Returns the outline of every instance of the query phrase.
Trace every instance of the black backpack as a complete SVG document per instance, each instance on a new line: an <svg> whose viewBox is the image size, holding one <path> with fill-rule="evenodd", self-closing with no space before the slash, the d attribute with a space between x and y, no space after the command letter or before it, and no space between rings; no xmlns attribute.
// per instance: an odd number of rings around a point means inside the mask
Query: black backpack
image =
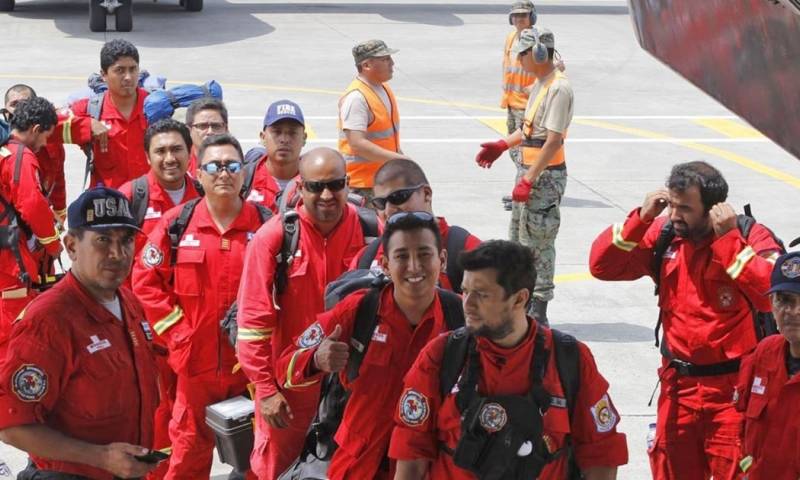
<svg viewBox="0 0 800 480"><path fill-rule="evenodd" d="M138 226L141 227L144 221L149 203L149 187L147 175L143 175L133 180L132 185L131 212L136 221ZM185 224L183 228L185 229Z"/></svg>
<svg viewBox="0 0 800 480"><path fill-rule="evenodd" d="M459 264L458 259L459 255L464 249L465 244L469 236L469 232L464 228L457 226L449 226L448 236L445 248L446 248L448 256L445 271L451 284L452 290L456 293L461 293L461 285L463 278L464 271ZM378 250L381 244L381 239L378 238L369 243L358 262L357 268L361 270L369 270L377 255Z"/></svg>
<svg viewBox="0 0 800 480"><path fill-rule="evenodd" d="M338 373L327 375L322 382L320 401L317 413L309 428L301 456L277 479L282 480L327 480L327 469L334 454L338 447L334 438L342 420L350 392L342 384ZM379 277L359 303L356 313L354 329L351 338L350 356L344 373L350 383L358 377L361 364L366 355L374 331L378 323L378 314L380 295L388 280ZM452 330L463 327L464 321L461 298L452 292L437 288L447 328Z"/></svg>
<svg viewBox="0 0 800 480"><path fill-rule="evenodd" d="M653 249L653 255L651 259L651 268L655 285L654 295L658 296L660 287L660 273L663 262L663 257L676 234L671 222L667 220L662 227ZM760 312L751 304L755 333L759 341L767 336L778 333L777 325L772 312ZM747 239L753 226L757 223L752 214L751 208L748 203L744 208L744 214L737 215L737 226L743 238ZM655 336L655 346L660 346L660 329L662 321L660 312L654 332ZM779 253L784 254L786 250L783 242L769 229L763 226L771 235L780 248ZM667 357L672 357L665 342L661 347L662 352Z"/></svg>

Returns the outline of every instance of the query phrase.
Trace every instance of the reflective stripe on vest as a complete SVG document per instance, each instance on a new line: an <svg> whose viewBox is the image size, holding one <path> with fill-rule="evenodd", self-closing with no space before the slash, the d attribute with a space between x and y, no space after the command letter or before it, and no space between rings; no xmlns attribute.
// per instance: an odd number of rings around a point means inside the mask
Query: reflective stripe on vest
<svg viewBox="0 0 800 480"><path fill-rule="evenodd" d="M395 152L399 151L399 113L396 100L391 89L386 83L382 84L391 103L391 115L380 98L367 83L357 77L351 83L340 98L339 103L340 108L345 97L356 89L364 96L373 119L371 123L367 126L366 137L369 141L384 149ZM380 167L383 162L376 162L357 156L348 142L342 126L341 115L338 121L339 139L338 148L347 161L347 172L350 178L350 186L357 188L372 188L375 173Z"/></svg>
<svg viewBox="0 0 800 480"><path fill-rule="evenodd" d="M562 78L561 72L556 68L555 73L548 83L539 90L530 107L526 111L522 127L523 139L523 143L520 147L522 154L522 163L528 166L533 165L538 159L541 148L524 146L525 138L529 139L533 134L535 129L534 121L536 114L544 101L554 81ZM548 164L548 166L556 166L565 163L564 146L563 141L562 144ZM566 131L563 136L566 137Z"/></svg>
<svg viewBox="0 0 800 480"><path fill-rule="evenodd" d="M512 61L510 58L511 47L517 35L516 30L508 34L504 47L503 66L503 95L501 101L501 108L506 108L525 109L528 101L528 88L532 85L535 80L534 76L526 71L522 67L518 56Z"/></svg>

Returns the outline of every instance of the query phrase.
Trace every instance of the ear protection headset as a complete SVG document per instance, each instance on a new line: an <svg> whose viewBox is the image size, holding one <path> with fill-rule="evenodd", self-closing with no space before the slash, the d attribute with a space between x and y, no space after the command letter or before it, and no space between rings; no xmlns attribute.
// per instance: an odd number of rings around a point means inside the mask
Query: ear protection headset
<svg viewBox="0 0 800 480"><path fill-rule="evenodd" d="M548 53L547 48L541 40L539 31L535 27L524 30L521 35L521 40L523 39L527 42L533 40L534 44L531 48L531 53L536 64L546 63L548 59Z"/></svg>
<svg viewBox="0 0 800 480"><path fill-rule="evenodd" d="M534 6L532 2L527 1L525 2L518 2L520 3L524 3L526 8L530 8L529 17L531 27L536 24L537 18L537 14ZM508 20L510 25L513 25L512 14L509 14ZM513 6L512 9L513 11Z"/></svg>

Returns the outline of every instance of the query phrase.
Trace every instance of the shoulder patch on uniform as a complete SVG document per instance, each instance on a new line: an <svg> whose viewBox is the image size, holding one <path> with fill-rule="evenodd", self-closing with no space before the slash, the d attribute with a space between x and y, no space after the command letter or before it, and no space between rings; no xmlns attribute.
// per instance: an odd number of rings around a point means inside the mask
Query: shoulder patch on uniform
<svg viewBox="0 0 800 480"><path fill-rule="evenodd" d="M163 252L156 246L150 243L143 249L142 260L144 264L148 267L153 268L159 266L163 261Z"/></svg>
<svg viewBox="0 0 800 480"><path fill-rule="evenodd" d="M504 407L497 403L486 403L481 409L479 416L480 425L489 433L494 433L503 429L507 423L508 417Z"/></svg>
<svg viewBox="0 0 800 480"><path fill-rule="evenodd" d="M24 364L17 369L12 377L12 388L17 397L24 402L36 402L42 399L48 390L48 379L47 375L42 368L32 364Z"/></svg>
<svg viewBox="0 0 800 480"><path fill-rule="evenodd" d="M300 348L310 348L318 345L323 341L324 333L319 323L316 322L309 326L298 339L297 343Z"/></svg>
<svg viewBox="0 0 800 480"><path fill-rule="evenodd" d="M428 400L426 396L412 389L408 389L404 394L399 404L399 415L401 420L408 426L417 426L423 423L427 420L429 413L429 409Z"/></svg>
<svg viewBox="0 0 800 480"><path fill-rule="evenodd" d="M606 433L612 430L615 426L617 422L617 415L612 406L608 397L608 394L604 394L598 402L590 409L595 422L597 432L602 433Z"/></svg>

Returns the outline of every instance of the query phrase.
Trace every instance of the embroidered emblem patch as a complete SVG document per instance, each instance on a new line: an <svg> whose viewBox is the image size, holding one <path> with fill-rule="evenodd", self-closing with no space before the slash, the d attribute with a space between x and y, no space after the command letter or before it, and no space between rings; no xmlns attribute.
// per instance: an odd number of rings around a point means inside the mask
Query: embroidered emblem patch
<svg viewBox="0 0 800 480"><path fill-rule="evenodd" d="M735 298L735 293L731 287L727 286L721 286L718 290L718 299L720 307L724 308L728 308L732 306L734 302Z"/></svg>
<svg viewBox="0 0 800 480"><path fill-rule="evenodd" d="M159 266L163 261L163 254L158 247L152 244L148 244L143 251L142 256L142 260L145 265L151 268Z"/></svg>
<svg viewBox="0 0 800 480"><path fill-rule="evenodd" d="M318 345L322 342L324 334L322 329L319 323L314 323L305 330L298 340L298 346L301 348L308 348L313 347Z"/></svg>
<svg viewBox="0 0 800 480"><path fill-rule="evenodd" d="M13 374L12 381L12 387L14 392L20 400L27 402L34 402L38 401L44 396L47 391L48 385L48 379L46 373L38 366L31 364L24 364Z"/></svg>
<svg viewBox="0 0 800 480"><path fill-rule="evenodd" d="M163 212L155 210L153 207L147 207L146 214L145 212L144 220L156 219L161 218Z"/></svg>
<svg viewBox="0 0 800 480"><path fill-rule="evenodd" d="M404 394L400 402L400 419L406 424L410 426L416 426L425 422L429 414L428 400L425 396L409 388Z"/></svg>
<svg viewBox="0 0 800 480"><path fill-rule="evenodd" d="M794 257L785 261L781 266L781 273L789 279L800 277L800 258Z"/></svg>
<svg viewBox="0 0 800 480"><path fill-rule="evenodd" d="M611 431L617 423L617 415L611 404L607 394L604 394L602 398L590 409L595 422L597 431L600 433L605 433Z"/></svg>
<svg viewBox="0 0 800 480"><path fill-rule="evenodd" d="M507 423L508 419L506 411L499 403L488 403L482 407L479 416L480 425L489 433L494 433L500 431Z"/></svg>

